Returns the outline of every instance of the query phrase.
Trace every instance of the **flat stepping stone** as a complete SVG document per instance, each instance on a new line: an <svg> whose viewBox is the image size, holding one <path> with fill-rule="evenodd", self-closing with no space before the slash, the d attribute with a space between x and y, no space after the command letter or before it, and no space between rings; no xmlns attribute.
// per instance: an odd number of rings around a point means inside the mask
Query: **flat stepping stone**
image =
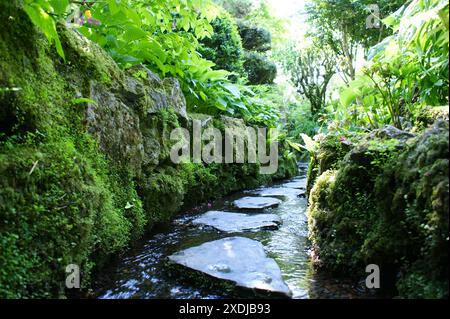
<svg viewBox="0 0 450 319"><path fill-rule="evenodd" d="M284 187L280 187L276 188L267 188L257 192L256 194L260 196L269 197L281 197L286 198L284 197L293 198L300 196L303 192L301 190L292 188Z"/></svg>
<svg viewBox="0 0 450 319"><path fill-rule="evenodd" d="M302 189L300 190L306 189L306 179L302 179L304 180L295 181L283 184L282 186L287 188Z"/></svg>
<svg viewBox="0 0 450 319"><path fill-rule="evenodd" d="M299 163L298 166L299 169L303 169L305 170L309 168L309 163Z"/></svg>
<svg viewBox="0 0 450 319"><path fill-rule="evenodd" d="M270 197L244 197L233 202L233 205L239 209L255 210L262 209L277 207L281 202L279 199Z"/></svg>
<svg viewBox="0 0 450 319"><path fill-rule="evenodd" d="M210 226L221 231L232 233L238 232L251 231L262 229L277 229L282 222L280 217L274 214L251 214L253 215L238 213L219 211L210 211L193 220L193 224Z"/></svg>
<svg viewBox="0 0 450 319"><path fill-rule="evenodd" d="M275 294L287 297L291 297L291 291L282 279L281 271L278 265L272 258L268 258L261 243L257 241L242 237L231 237L202 244L202 245L190 248L169 256L169 260L177 264L222 280L233 283L235 286L250 289L270 295Z"/></svg>

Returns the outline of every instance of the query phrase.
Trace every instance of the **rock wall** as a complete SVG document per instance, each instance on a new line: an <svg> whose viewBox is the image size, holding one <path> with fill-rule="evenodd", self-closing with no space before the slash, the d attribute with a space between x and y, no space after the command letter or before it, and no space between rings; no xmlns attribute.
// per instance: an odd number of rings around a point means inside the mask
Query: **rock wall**
<svg viewBox="0 0 450 319"><path fill-rule="evenodd" d="M156 223L168 220L184 206L194 205L242 188L251 187L270 181L272 177L259 175L259 165L213 165L193 164L173 165L169 158L170 143L168 137L172 129L180 126L188 127L191 120L186 111L186 103L176 79L162 79L143 67L135 67L125 72L98 46L88 41L75 31L58 26L67 60L62 61L44 37L31 23L16 1L1 1L0 6L0 18L3 22L0 31L0 258L0 297L60 297L65 295L66 265L75 264L81 267L83 293L89 286L92 272L101 268L115 254L119 253L131 242L139 238ZM287 170L277 177L285 177Z"/></svg>
<svg viewBox="0 0 450 319"><path fill-rule="evenodd" d="M353 145L343 158L336 152L335 161L317 162L312 170L321 174L311 183L309 215L310 236L313 244L317 266L338 275L359 278L366 278L365 267L370 264L378 264L381 272L381 286L387 294L410 298L448 298L448 254L449 244L448 233L449 211L449 126L447 121L440 120L417 136L389 127L373 132ZM329 150L342 150L339 146L325 148ZM332 152L323 158L333 158ZM336 140L337 145L343 140Z"/></svg>

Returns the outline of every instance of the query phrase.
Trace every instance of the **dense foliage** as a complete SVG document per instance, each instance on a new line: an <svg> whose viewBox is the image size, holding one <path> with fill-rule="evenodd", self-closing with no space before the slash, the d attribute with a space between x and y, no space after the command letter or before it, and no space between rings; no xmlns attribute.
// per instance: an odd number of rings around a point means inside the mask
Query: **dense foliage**
<svg viewBox="0 0 450 319"><path fill-rule="evenodd" d="M313 28L310 34L323 45L329 46L334 53L334 57L344 78L347 83L355 78L356 71L355 62L359 45L366 49L376 44L388 35L390 31L381 24L379 20L398 9L404 2L403 0L385 0L376 2L377 11L377 15L369 8L375 4L371 0L356 1L352 0L340 0L336 1L324 0L313 0L307 5L308 19Z"/></svg>
<svg viewBox="0 0 450 319"><path fill-rule="evenodd" d="M246 72L248 76L249 82L254 85L261 84L272 84L277 74L277 69L276 64L263 55L259 53L255 52L247 52L245 55L245 60L243 65Z"/></svg>
<svg viewBox="0 0 450 319"><path fill-rule="evenodd" d="M211 24L221 11L208 1L199 0L160 2L113 0L104 2L88 1L82 3L69 1L58 2L45 0L27 0L25 7L31 19L56 45L59 55L64 56L56 28L57 19L70 17L81 33L106 49L122 67L126 68L142 62L162 76L174 76L180 81L187 100L189 109L193 111L214 114L224 113L245 118L250 121L263 118L268 118L262 123L268 126L274 126L275 117L267 117L271 112L263 109L261 114L261 105L252 105L252 100L248 98L248 90L231 83L229 79L230 72L214 68L214 62L204 59L199 52L201 40L213 37L214 29ZM235 38L233 45L238 45Z"/></svg>
<svg viewBox="0 0 450 319"><path fill-rule="evenodd" d="M238 22L239 32L242 39L243 45L244 48L249 51L265 52L271 49L272 40L271 37L271 33L266 29L258 27L247 22L242 20Z"/></svg>
<svg viewBox="0 0 450 319"><path fill-rule="evenodd" d="M354 108L352 122L356 125L374 128L380 125L391 123L400 128L413 124L420 110L426 105L437 106L448 104L449 75L448 48L449 44L448 13L449 7L447 2L434 0L436 1L414 1L408 6L403 8L383 21L394 30L394 35L385 39L369 51L370 64L363 69L361 74L341 94L342 109ZM344 122L346 117L341 110L337 112L342 116L337 118L340 123Z"/></svg>
<svg viewBox="0 0 450 319"><path fill-rule="evenodd" d="M273 84L274 80L277 75L277 66L271 59L270 51L273 46L273 35L277 41L281 41L281 35L284 31L284 25L283 20L278 19L271 14L269 6L266 1L261 1L259 7L250 5L247 7L247 0L230 1L226 4L223 4L230 14L235 17L239 33L244 51L242 55L245 77L250 85ZM244 13L243 7L247 8ZM236 11L242 11L240 14Z"/></svg>
<svg viewBox="0 0 450 319"><path fill-rule="evenodd" d="M335 61L333 60L329 50L323 49L319 50L315 45L304 49L297 49L295 47L288 47L279 54L283 55L280 59L285 70L289 75L293 84L299 93L305 96L309 101L311 108L311 113L315 116L319 115L323 110L326 104L326 95L329 83L336 72Z"/></svg>

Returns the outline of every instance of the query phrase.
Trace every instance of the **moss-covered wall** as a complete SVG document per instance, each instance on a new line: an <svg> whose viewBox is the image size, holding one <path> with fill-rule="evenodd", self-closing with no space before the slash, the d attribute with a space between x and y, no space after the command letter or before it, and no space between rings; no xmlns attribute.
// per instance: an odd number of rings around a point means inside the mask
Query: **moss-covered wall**
<svg viewBox="0 0 450 319"><path fill-rule="evenodd" d="M407 138L409 134L398 134L388 137L383 130L368 136L358 144L336 165L318 177L311 191L309 213L310 234L316 256L316 265L339 275L366 278L365 267L370 264L380 265L382 285L385 288L392 284L396 287L389 292L403 297L436 298L448 297L448 255L449 243L448 234L449 212L449 126L447 121L439 121L415 138Z"/></svg>
<svg viewBox="0 0 450 319"><path fill-rule="evenodd" d="M269 181L272 177L260 176L258 165L241 165L207 166L200 164L173 165L168 159L170 146L165 136L173 127L186 126L189 121L185 109L185 101L175 79L161 79L144 68L123 72L99 47L60 25L60 33L67 59L63 62L41 33L37 31L15 1L0 1L0 89L0 271L0 298L37 297L63 297L67 264L80 264L82 272L82 287L88 288L92 271L102 267L111 256L123 250L130 242L139 238L155 223L168 220L184 206L193 205L242 188L255 186ZM92 99L96 103L78 103L80 98ZM285 171L279 178L290 173Z"/></svg>
<svg viewBox="0 0 450 319"><path fill-rule="evenodd" d="M350 150L352 142L348 139L343 140L343 137L338 134L331 134L324 136L316 141L317 147L310 157L310 164L308 170L307 195L309 195L318 177L328 170L336 168L338 164Z"/></svg>

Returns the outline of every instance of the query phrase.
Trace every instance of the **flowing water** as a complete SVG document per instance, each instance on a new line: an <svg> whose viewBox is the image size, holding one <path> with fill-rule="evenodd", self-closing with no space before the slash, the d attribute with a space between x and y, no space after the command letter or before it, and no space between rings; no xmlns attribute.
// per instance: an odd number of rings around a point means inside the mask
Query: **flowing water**
<svg viewBox="0 0 450 319"><path fill-rule="evenodd" d="M214 290L210 287L203 287L180 278L167 267L167 257L181 250L199 245L206 242L233 236L249 237L262 243L269 257L273 258L279 265L284 280L291 290L294 298L347 298L370 297L360 283L352 284L315 273L311 265L308 237L308 229L306 212L307 200L303 197L296 196L295 192L286 192L282 202L277 208L265 209L265 213L276 214L281 217L283 224L276 230L263 230L234 234L224 233L208 227L194 225L190 222L199 215L209 210L237 211L232 206L232 202L237 199L264 191L270 192L284 190L289 186L301 184L306 185L307 165L300 164L300 175L292 180L254 190L249 190L229 196L215 202L185 213L171 223L161 227L154 232L149 239L129 250L125 256L104 273L99 276L97 294L98 298L181 298L185 299L198 298L208 299L227 298L232 297L219 290Z"/></svg>

